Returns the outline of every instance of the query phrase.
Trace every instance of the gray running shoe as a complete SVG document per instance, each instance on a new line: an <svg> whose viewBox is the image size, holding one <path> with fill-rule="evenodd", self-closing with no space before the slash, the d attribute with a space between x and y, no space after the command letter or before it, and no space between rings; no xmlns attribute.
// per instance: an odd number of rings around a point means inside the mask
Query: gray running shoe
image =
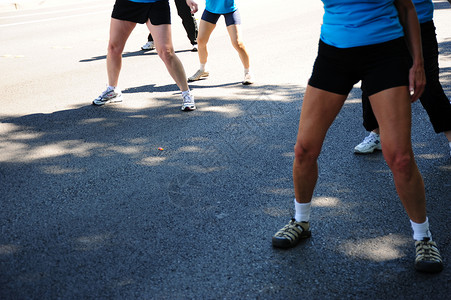
<svg viewBox="0 0 451 300"><path fill-rule="evenodd" d="M117 88L113 90L107 88L103 93L92 102L93 105L101 106L102 105L113 102L122 102L122 95L121 90Z"/></svg>
<svg viewBox="0 0 451 300"><path fill-rule="evenodd" d="M207 77L209 76L209 72L208 71L204 71L198 70L194 75L188 78L188 81L196 81L202 78L203 77Z"/></svg>
<svg viewBox="0 0 451 300"><path fill-rule="evenodd" d="M373 132L372 132L366 137L365 137L363 141L354 148L354 153L359 154L367 154L372 153L376 150L382 150L380 138L379 134L377 134Z"/></svg>
<svg viewBox="0 0 451 300"><path fill-rule="evenodd" d="M194 96L190 93L187 94L183 96L182 94L183 102L181 108L182 111L192 111L196 109L195 103L194 100Z"/></svg>
<svg viewBox="0 0 451 300"><path fill-rule="evenodd" d="M430 240L429 238L426 238L421 241L415 241L416 254L415 263L415 269L421 272L435 273L443 270L443 264L441 256L439 251L435 242Z"/></svg>
<svg viewBox="0 0 451 300"><path fill-rule="evenodd" d="M272 238L272 246L279 248L288 248L292 247L296 245L303 239L307 238L311 236L311 232L309 229L309 222L296 222L295 219L291 219L289 223L277 232Z"/></svg>

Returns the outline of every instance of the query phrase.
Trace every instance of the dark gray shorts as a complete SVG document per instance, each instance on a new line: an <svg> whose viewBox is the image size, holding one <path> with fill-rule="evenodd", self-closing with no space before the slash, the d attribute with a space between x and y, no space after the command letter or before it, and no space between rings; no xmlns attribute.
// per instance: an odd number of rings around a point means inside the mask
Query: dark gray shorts
<svg viewBox="0 0 451 300"><path fill-rule="evenodd" d="M348 48L339 48L326 44L320 40L318 50L318 55L315 62L309 84L314 87L330 92L342 95L348 95L353 87L358 81L362 80L362 90L369 96L384 90L400 86L409 86L410 55L406 44L404 38L399 38L394 40L383 43L372 45Z"/></svg>
<svg viewBox="0 0 451 300"><path fill-rule="evenodd" d="M152 3L142 3L134 2L127 0L116 0L111 17L115 19L137 23L144 24L150 19L151 24L156 25L171 24L170 9L168 0L162 0Z"/></svg>

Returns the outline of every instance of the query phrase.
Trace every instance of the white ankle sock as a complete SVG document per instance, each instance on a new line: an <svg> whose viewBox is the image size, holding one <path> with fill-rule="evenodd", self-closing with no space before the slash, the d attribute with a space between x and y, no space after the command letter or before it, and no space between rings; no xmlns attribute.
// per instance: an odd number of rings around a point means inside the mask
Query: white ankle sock
<svg viewBox="0 0 451 300"><path fill-rule="evenodd" d="M246 69L245 67L244 72L244 74L246 74L250 73L250 68Z"/></svg>
<svg viewBox="0 0 451 300"><path fill-rule="evenodd" d="M182 96L184 96L188 94L190 94L190 90L189 89L186 91L182 91Z"/></svg>
<svg viewBox="0 0 451 300"><path fill-rule="evenodd" d="M416 223L411 220L410 220L413 231L413 236L414 240L418 240L416 241L422 240L425 238L430 238L428 239L432 240L432 236L430 231L429 230L429 225L428 218L425 219L427 220L423 223Z"/></svg>
<svg viewBox="0 0 451 300"><path fill-rule="evenodd" d="M117 88L113 86L109 86L108 85L107 90L111 90L109 91L114 90Z"/></svg>
<svg viewBox="0 0 451 300"><path fill-rule="evenodd" d="M201 71L205 71L206 67L206 64L200 64L200 69Z"/></svg>
<svg viewBox="0 0 451 300"><path fill-rule="evenodd" d="M298 222L309 222L310 215L311 209L311 202L307 203L298 203L295 198L294 200L295 206L295 220Z"/></svg>

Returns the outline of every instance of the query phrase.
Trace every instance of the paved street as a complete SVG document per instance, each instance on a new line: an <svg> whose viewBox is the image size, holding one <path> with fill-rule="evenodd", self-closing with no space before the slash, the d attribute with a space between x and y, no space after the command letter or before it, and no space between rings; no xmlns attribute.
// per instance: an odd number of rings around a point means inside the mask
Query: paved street
<svg viewBox="0 0 451 300"><path fill-rule="evenodd" d="M448 299L451 292L451 225L449 221L451 197L451 164L447 139L442 135L436 135L419 101L413 104L412 140L416 159L426 185L427 207L432 231L445 262L445 271L431 275L417 273L413 267L414 252L410 224L396 193L391 174L380 152L366 156L353 155L353 148L367 135L362 125L360 91L356 85L328 134L319 160L320 174L314 196L311 220L312 238L285 252L271 247L271 236L291 218L293 205L292 173L293 151L302 100L316 53L322 16L321 1L284 0L279 2L264 0L240 1L244 39L257 82L249 86L242 86L243 69L230 41L222 18L209 41L210 78L189 84L196 98L197 111L186 113L180 111L180 93L155 51L144 52L139 49L148 39L145 25L138 25L126 45L120 82L125 102L97 107L90 104L106 87L106 51L113 0L75 1L52 1L19 9L0 10L0 299L369 299ZM435 21L440 52L441 81L447 95L451 98L451 8L446 0L435 1ZM174 6L172 17L174 47L189 77L198 69L198 63Z"/></svg>

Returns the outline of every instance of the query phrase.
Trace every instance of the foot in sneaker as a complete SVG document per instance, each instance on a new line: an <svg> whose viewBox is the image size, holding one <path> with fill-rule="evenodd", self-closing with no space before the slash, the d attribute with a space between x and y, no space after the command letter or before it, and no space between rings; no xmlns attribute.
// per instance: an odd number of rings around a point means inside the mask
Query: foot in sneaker
<svg viewBox="0 0 451 300"><path fill-rule="evenodd" d="M288 248L292 247L296 245L303 239L307 238L311 236L311 232L309 229L309 222L296 222L295 219L291 219L289 223L277 232L272 238L272 246L279 248Z"/></svg>
<svg viewBox="0 0 451 300"><path fill-rule="evenodd" d="M254 83L254 80L252 75L250 74L252 73L246 73L244 77L244 80L242 82L243 85L249 85Z"/></svg>
<svg viewBox="0 0 451 300"><path fill-rule="evenodd" d="M194 75L188 78L188 81L196 81L202 78L203 77L207 77L209 76L209 72L207 71L198 70Z"/></svg>
<svg viewBox="0 0 451 300"><path fill-rule="evenodd" d="M363 141L354 148L354 153L361 154L365 154L372 153L376 150L382 150L379 133L377 134L373 132L372 132L366 137L365 137Z"/></svg>
<svg viewBox="0 0 451 300"><path fill-rule="evenodd" d="M98 97L91 103L94 105L100 106L102 105L113 102L122 102L122 94L119 88L116 87L115 89L108 88Z"/></svg>
<svg viewBox="0 0 451 300"><path fill-rule="evenodd" d="M426 238L421 241L415 241L416 254L415 263L415 270L423 272L434 273L439 272L443 270L443 264L441 256L439 251L435 242L430 240L429 238Z"/></svg>
<svg viewBox="0 0 451 300"><path fill-rule="evenodd" d="M194 101L194 97L189 91L188 93L184 93L182 94L183 102L181 108L182 111L192 111L196 109L195 103Z"/></svg>
<svg viewBox="0 0 451 300"><path fill-rule="evenodd" d="M143 50L154 50L155 48L154 42L153 41L149 41L140 48Z"/></svg>

